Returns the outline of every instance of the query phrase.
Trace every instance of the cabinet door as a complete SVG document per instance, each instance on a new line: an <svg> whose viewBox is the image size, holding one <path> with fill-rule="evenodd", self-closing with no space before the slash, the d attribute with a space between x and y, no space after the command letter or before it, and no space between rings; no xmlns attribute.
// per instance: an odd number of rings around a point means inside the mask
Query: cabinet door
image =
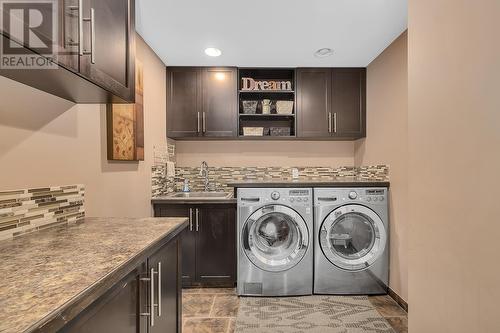
<svg viewBox="0 0 500 333"><path fill-rule="evenodd" d="M128 275L94 303L59 331L63 333L107 333L111 332L130 333L137 333L139 320L139 290L138 286L139 282L140 269L138 267Z"/></svg>
<svg viewBox="0 0 500 333"><path fill-rule="evenodd" d="M201 134L201 120L202 87L201 70L198 68L184 68L172 67L167 69L167 136L172 138L195 137Z"/></svg>
<svg viewBox="0 0 500 333"><path fill-rule="evenodd" d="M199 226L197 234L196 260L196 272L197 280L206 285L221 285L234 286L236 278L236 210L232 207L217 205L219 206L203 206L200 217Z"/></svg>
<svg viewBox="0 0 500 333"><path fill-rule="evenodd" d="M133 0L84 0L83 11L84 18L90 18L90 21L84 21L84 34L83 43L85 51L89 53L81 57L81 72L92 81L111 92L129 101L134 101L135 97L135 29L134 22L135 8ZM92 10L94 14L92 21Z"/></svg>
<svg viewBox="0 0 500 333"><path fill-rule="evenodd" d="M57 31L53 32L51 24L42 24L36 28L35 41L39 41L35 44L39 46L44 44L53 46L51 53L55 54L58 64L75 72L79 71L78 36L78 0L57 0L57 12L52 7L42 6L45 4L40 4L36 8L41 14L44 19L49 17L57 21ZM31 39L19 37L25 35L30 28L29 24L29 20L14 20L14 14L10 17L10 12L6 10L5 19L10 19L10 24L6 24L0 27L0 32L10 37L11 42L4 45L11 45L17 52L28 53L18 46L22 46L30 50L39 55L41 51L34 45L30 45ZM8 10L10 8L17 11L21 10L23 14L27 16L29 4L18 2L5 3ZM42 55L52 58L52 55ZM34 2L32 5L37 6ZM20 29L24 27L24 31Z"/></svg>
<svg viewBox="0 0 500 333"><path fill-rule="evenodd" d="M193 285L195 281L196 236L194 221L195 217L195 208L188 205L156 205L154 209L155 213L155 217L189 217L189 227L184 230L181 234L182 244L182 285L188 287Z"/></svg>
<svg viewBox="0 0 500 333"><path fill-rule="evenodd" d="M150 272L152 268L156 273L153 274L153 291L155 308L153 312L154 318L154 325L150 326L149 333L174 333L180 331L181 288L180 285L180 269L178 260L179 250L178 239L170 242L148 259L148 267Z"/></svg>
<svg viewBox="0 0 500 333"><path fill-rule="evenodd" d="M331 69L325 68L318 69L310 68L297 69L297 113L298 121L297 125L299 137L327 137L331 136L331 77Z"/></svg>
<svg viewBox="0 0 500 333"><path fill-rule="evenodd" d="M58 50L57 48L58 56L58 63L62 66L72 71L77 72L80 70L79 61L80 61L79 50L79 23L78 12L79 0L58 0L59 11L58 20Z"/></svg>
<svg viewBox="0 0 500 333"><path fill-rule="evenodd" d="M234 68L205 68L203 71L203 88L202 131L204 136L225 137L237 137L237 107L238 103L237 98L237 70Z"/></svg>
<svg viewBox="0 0 500 333"><path fill-rule="evenodd" d="M332 96L333 128L333 135L337 137L358 138L365 136L366 127L365 123L366 107L366 69L362 68L335 68L332 74Z"/></svg>

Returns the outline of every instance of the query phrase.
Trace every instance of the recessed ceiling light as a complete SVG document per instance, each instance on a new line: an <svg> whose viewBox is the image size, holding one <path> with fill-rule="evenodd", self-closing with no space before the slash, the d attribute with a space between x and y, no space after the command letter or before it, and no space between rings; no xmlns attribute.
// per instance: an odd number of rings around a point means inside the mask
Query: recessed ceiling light
<svg viewBox="0 0 500 333"><path fill-rule="evenodd" d="M212 57L217 57L221 55L222 54L221 50L216 48L211 47L206 49L205 50L205 54Z"/></svg>
<svg viewBox="0 0 500 333"><path fill-rule="evenodd" d="M314 53L315 56L320 58L327 57L333 55L333 50L330 48L322 48L318 50Z"/></svg>

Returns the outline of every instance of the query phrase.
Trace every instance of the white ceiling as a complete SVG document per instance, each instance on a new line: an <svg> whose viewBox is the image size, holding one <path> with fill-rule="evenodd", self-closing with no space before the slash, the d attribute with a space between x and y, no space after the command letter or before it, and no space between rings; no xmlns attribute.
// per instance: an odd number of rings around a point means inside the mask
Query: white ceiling
<svg viewBox="0 0 500 333"><path fill-rule="evenodd" d="M207 66L220 65L246 67L260 66L275 67L298 67L302 66L333 67L365 67L407 28L407 0L254 0L250 1L234 0L136 0L136 28L139 33L168 66ZM317 50L324 47L332 48L335 55L325 58L317 58L312 54ZM223 53L219 58L212 58L205 55L203 50L208 47L218 47Z"/></svg>

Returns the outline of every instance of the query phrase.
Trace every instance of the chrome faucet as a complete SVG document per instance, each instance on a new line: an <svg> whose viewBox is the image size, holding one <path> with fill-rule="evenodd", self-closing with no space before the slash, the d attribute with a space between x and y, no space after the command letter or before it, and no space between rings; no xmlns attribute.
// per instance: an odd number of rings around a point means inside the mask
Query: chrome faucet
<svg viewBox="0 0 500 333"><path fill-rule="evenodd" d="M210 187L209 184L209 169L208 165L206 161L203 161L200 168L200 177L201 175L204 179L204 191L207 192L208 192Z"/></svg>

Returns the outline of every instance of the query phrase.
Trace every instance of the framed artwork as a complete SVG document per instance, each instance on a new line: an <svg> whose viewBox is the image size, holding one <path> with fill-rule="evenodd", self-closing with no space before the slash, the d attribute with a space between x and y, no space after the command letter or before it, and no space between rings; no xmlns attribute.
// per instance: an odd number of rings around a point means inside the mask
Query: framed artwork
<svg viewBox="0 0 500 333"><path fill-rule="evenodd" d="M144 161L144 120L143 97L144 90L143 81L143 64L137 60L136 65L136 95L134 104L108 104L106 117L107 127L107 156L108 160L123 161Z"/></svg>

